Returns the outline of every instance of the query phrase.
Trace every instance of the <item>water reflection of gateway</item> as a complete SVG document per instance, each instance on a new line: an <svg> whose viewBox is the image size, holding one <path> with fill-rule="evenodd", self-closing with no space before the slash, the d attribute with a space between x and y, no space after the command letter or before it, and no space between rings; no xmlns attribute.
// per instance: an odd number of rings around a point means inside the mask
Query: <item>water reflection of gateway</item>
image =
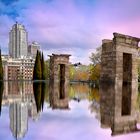
<svg viewBox="0 0 140 140"><path fill-rule="evenodd" d="M28 127L28 110L27 103L25 102L13 102L10 106L10 111L9 109L10 117L10 128L14 137L17 139L24 137L27 131Z"/></svg>

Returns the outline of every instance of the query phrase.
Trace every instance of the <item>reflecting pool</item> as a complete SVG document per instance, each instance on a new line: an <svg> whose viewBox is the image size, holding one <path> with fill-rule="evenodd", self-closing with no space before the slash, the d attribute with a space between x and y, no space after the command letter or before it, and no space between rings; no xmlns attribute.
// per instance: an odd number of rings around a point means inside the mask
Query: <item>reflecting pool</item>
<svg viewBox="0 0 140 140"><path fill-rule="evenodd" d="M31 140L103 140L128 140L132 139L139 140L140 134L139 132L116 136L111 137L111 130L108 128L101 128L100 119L99 91L95 88L91 88L88 84L70 84L69 89L69 109L51 109L49 101L49 96L48 83L46 82L38 83L34 84L31 82L18 82L5 82L4 84L0 84L0 101L1 105L0 128L0 140L12 140L16 139Z"/></svg>

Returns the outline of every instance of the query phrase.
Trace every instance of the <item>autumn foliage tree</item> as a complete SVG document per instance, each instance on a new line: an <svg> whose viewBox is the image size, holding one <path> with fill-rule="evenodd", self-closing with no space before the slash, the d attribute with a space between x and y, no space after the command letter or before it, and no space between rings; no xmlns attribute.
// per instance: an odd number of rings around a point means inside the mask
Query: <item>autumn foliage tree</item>
<svg viewBox="0 0 140 140"><path fill-rule="evenodd" d="M100 64L95 64L97 65L90 65L90 71L89 80L92 81L98 81L100 77L100 74L101 68Z"/></svg>
<svg viewBox="0 0 140 140"><path fill-rule="evenodd" d="M88 81L89 77L88 70L88 66L85 65L81 65L77 67L73 66L70 66L70 80L73 81Z"/></svg>
<svg viewBox="0 0 140 140"><path fill-rule="evenodd" d="M101 63L100 65L101 61L101 54L102 48L100 47L98 48L97 48L95 53L92 53L90 58L92 62L92 63L89 68L89 74L90 72L89 76L89 80L91 81L94 81L95 85L98 86L99 86L99 81L101 69Z"/></svg>

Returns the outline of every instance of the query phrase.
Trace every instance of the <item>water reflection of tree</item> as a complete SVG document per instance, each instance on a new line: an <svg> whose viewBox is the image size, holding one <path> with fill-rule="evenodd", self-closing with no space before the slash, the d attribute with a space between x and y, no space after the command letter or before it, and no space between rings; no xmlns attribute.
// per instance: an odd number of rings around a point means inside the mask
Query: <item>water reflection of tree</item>
<svg viewBox="0 0 140 140"><path fill-rule="evenodd" d="M45 96L46 94L46 83L44 82L34 82L33 84L34 96L36 104L37 112L41 112L39 111L43 110Z"/></svg>
<svg viewBox="0 0 140 140"><path fill-rule="evenodd" d="M90 88L89 90L89 94L88 99L91 101L95 100L95 101L99 102L100 97L99 94L99 89L97 88Z"/></svg>
<svg viewBox="0 0 140 140"><path fill-rule="evenodd" d="M82 99L87 98L89 89L88 84L82 84L76 83L78 84L71 84L69 87L69 97L72 98L76 96L79 96L81 100Z"/></svg>
<svg viewBox="0 0 140 140"><path fill-rule="evenodd" d="M4 85L2 81L0 81L0 114L1 116L1 112L2 100L3 95Z"/></svg>
<svg viewBox="0 0 140 140"><path fill-rule="evenodd" d="M46 94L46 83L44 82L43 81L41 87L42 85L41 89L42 87L41 94L41 105L43 111L44 104L45 94L46 96L45 92Z"/></svg>
<svg viewBox="0 0 140 140"><path fill-rule="evenodd" d="M50 83L46 82L45 87L45 101L48 102L49 102L49 84Z"/></svg>
<svg viewBox="0 0 140 140"><path fill-rule="evenodd" d="M95 113L95 118L99 120L100 118L100 106L99 102L100 98L99 93L99 89L97 88L89 87L89 93L88 100L91 101L92 101L89 107L91 113L95 112L93 113Z"/></svg>
<svg viewBox="0 0 140 140"><path fill-rule="evenodd" d="M100 118L100 106L99 102L98 102L95 100L93 100L89 107L91 113L95 112L93 113L95 113L95 118L99 120Z"/></svg>
<svg viewBox="0 0 140 140"><path fill-rule="evenodd" d="M82 84L76 83L78 84L71 84L69 87L69 97L72 98L77 97L77 96L81 99L86 99L89 98L87 99L91 101L96 100L98 103L99 101L99 89L97 88L93 88L87 84Z"/></svg>

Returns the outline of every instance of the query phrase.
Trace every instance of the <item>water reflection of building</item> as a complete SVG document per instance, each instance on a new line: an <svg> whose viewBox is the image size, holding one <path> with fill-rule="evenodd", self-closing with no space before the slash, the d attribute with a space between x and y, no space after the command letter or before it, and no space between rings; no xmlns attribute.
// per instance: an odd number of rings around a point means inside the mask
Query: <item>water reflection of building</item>
<svg viewBox="0 0 140 140"><path fill-rule="evenodd" d="M37 112L37 110L35 102L30 102L28 106L28 116L32 118L33 121L37 121L39 119L40 115L41 114Z"/></svg>
<svg viewBox="0 0 140 140"><path fill-rule="evenodd" d="M24 137L28 129L28 110L27 103L25 102L13 102L10 106L10 111L9 109L10 117L10 128L14 137L17 139Z"/></svg>
<svg viewBox="0 0 140 140"><path fill-rule="evenodd" d="M7 102L12 102L13 99L21 100L23 97L24 95L24 100L31 100L33 97L33 87L32 82L22 82L14 81L10 82L10 81L8 82L4 82L4 94L3 92L4 96L3 95L4 99L3 103L6 102L7 99Z"/></svg>
<svg viewBox="0 0 140 140"><path fill-rule="evenodd" d="M39 112L38 114L37 109L36 103L33 92L33 85L31 81L25 82L11 81L13 82L4 82L4 91L3 93L3 89L1 85L0 83L0 85L1 97L0 95L1 102L1 106L10 105L15 102L26 102L28 105L28 109L29 117L30 117L34 120L38 120L39 116ZM44 89L47 89L43 86L41 87L43 88L42 91L44 96L42 96L41 102L43 102L44 102L45 94L46 90ZM43 103L42 103L42 107L43 107ZM37 93L38 95L38 92Z"/></svg>
<svg viewBox="0 0 140 140"><path fill-rule="evenodd" d="M38 120L39 117L39 113L37 111L36 101L35 100L33 90L33 83L30 81L23 82L15 81L16 82L12 81L13 82L8 81L10 82L4 82L4 86L5 86L3 94L3 98L2 105L9 105L13 103L14 102L26 102L28 105L28 109L29 117L30 117L34 120ZM45 94L45 92L46 92L45 88L46 89L43 85L42 88L44 88L44 89L40 90ZM42 98L45 98L45 96L46 95L42 96ZM41 101L44 101L44 99L41 99ZM39 94L38 92L35 94Z"/></svg>
<svg viewBox="0 0 140 140"><path fill-rule="evenodd" d="M27 132L28 128L28 117L30 117L35 121L39 119L40 114L38 114L35 102L33 91L33 87L31 82L19 82L17 87L18 87L19 90L16 90L16 92L10 93L8 94L6 99L4 99L8 101L4 103L6 104L10 104L9 114L10 118L10 128L13 135L16 139L23 138ZM16 84L16 82L10 82L11 86Z"/></svg>

